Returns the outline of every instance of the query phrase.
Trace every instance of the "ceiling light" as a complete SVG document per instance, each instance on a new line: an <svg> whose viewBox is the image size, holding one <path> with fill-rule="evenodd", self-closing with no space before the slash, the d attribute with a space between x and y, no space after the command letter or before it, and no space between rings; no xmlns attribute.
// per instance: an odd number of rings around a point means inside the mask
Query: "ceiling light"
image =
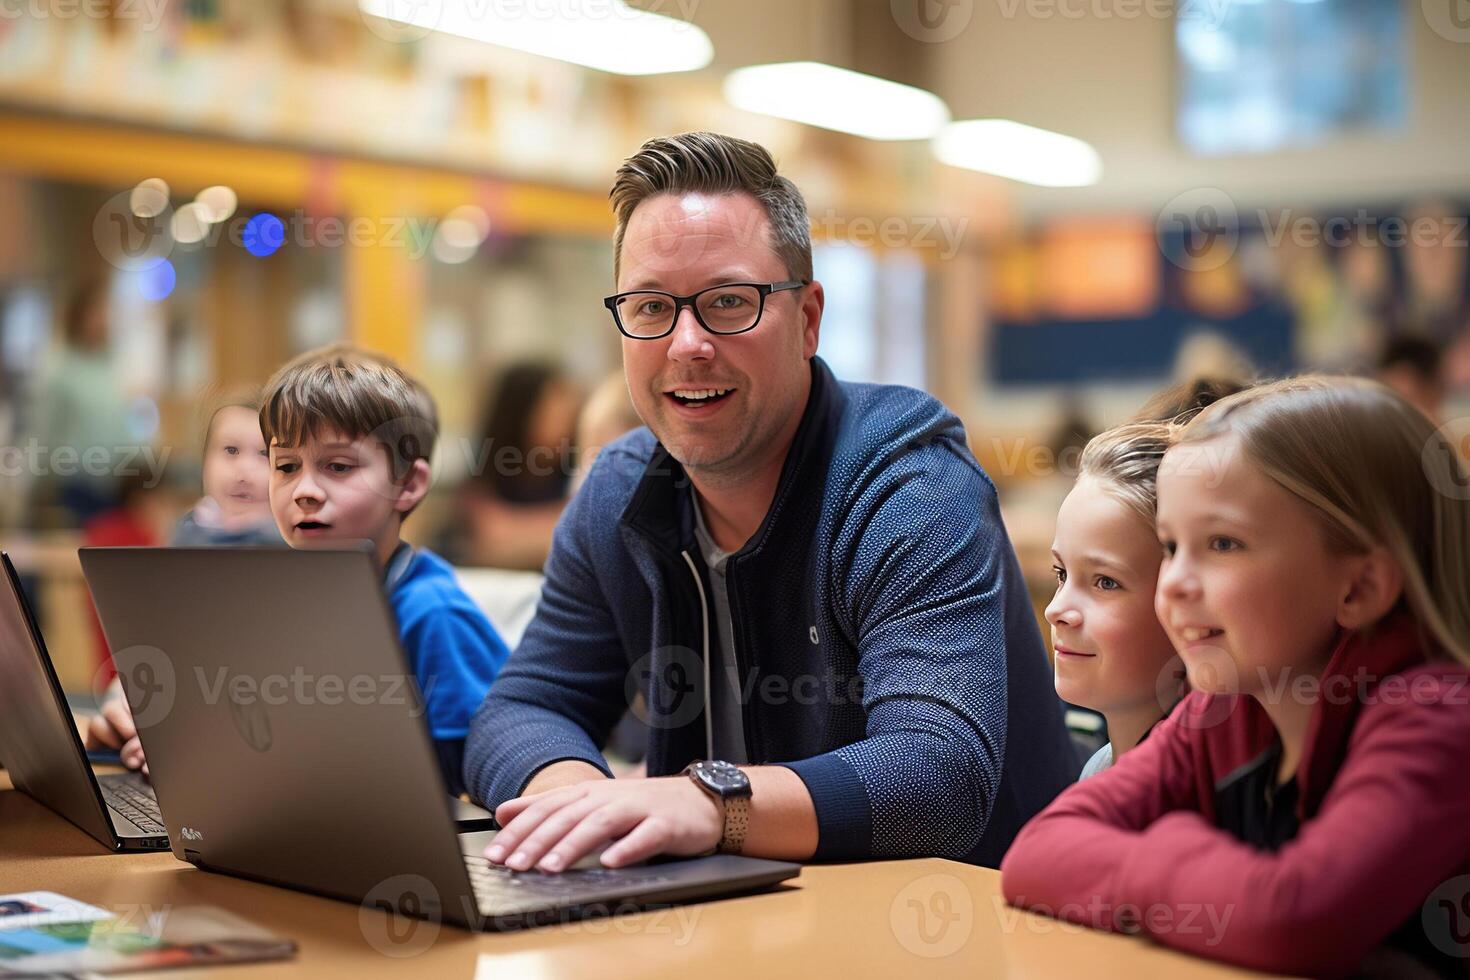
<svg viewBox="0 0 1470 980"><path fill-rule="evenodd" d="M1093 185L1100 179L1102 171L1101 159L1094 148L1080 139L1002 119L979 119L951 123L934 141L934 151L940 161L951 166L983 172L1035 185L1051 187L1072 187Z"/></svg>
<svg viewBox="0 0 1470 980"><path fill-rule="evenodd" d="M547 57L614 74L647 75L697 70L705 67L713 60L713 46L706 32L689 22L636 9L621 0L597 4L568 4L563 0L529 0L515 4L440 4L428 19L412 19L421 5L405 4L398 0L358 0L364 14Z"/></svg>
<svg viewBox="0 0 1470 980"><path fill-rule="evenodd" d="M912 140L933 137L950 119L949 109L939 97L922 89L817 62L795 62L753 66L732 71L724 82L725 99L744 110L876 140Z"/></svg>

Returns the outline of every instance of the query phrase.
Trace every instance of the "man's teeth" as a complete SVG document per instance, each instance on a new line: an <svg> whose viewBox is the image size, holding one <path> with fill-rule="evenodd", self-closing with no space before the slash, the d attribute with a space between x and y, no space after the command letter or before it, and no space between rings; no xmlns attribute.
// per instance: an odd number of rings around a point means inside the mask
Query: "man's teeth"
<svg viewBox="0 0 1470 980"><path fill-rule="evenodd" d="M730 389L702 389L698 390L675 390L673 393L676 397L687 400L702 400L727 394Z"/></svg>
<svg viewBox="0 0 1470 980"><path fill-rule="evenodd" d="M1201 628L1194 627L1182 629L1181 635L1186 642L1196 642L1219 634L1221 631L1210 628Z"/></svg>

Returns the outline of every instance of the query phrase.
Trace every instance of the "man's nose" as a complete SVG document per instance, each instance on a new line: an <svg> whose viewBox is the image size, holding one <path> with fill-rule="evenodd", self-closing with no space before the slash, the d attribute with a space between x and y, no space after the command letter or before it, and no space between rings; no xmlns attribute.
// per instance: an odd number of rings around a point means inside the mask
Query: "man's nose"
<svg viewBox="0 0 1470 980"><path fill-rule="evenodd" d="M667 355L670 360L681 361L708 359L714 357L715 351L711 336L698 321L692 307L682 308L675 322Z"/></svg>

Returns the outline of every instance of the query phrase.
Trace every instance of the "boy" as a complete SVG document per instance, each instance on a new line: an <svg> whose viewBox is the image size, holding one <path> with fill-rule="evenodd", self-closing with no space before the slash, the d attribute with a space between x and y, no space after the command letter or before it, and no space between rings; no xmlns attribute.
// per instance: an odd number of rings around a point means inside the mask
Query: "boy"
<svg viewBox="0 0 1470 980"><path fill-rule="evenodd" d="M400 639L418 680L447 788L455 796L464 791L461 769L468 724L509 652L491 624L458 585L449 564L425 549L416 549L399 539L402 523L427 493L430 480L429 458L437 437L437 412L427 391L388 359L343 345L305 353L281 368L266 385L259 418L270 459L269 507L284 540L293 548L334 547L350 541L369 541L384 572L384 585L397 620ZM114 710L107 743L128 742L122 755L127 765L142 765L141 746L130 752L133 725Z"/></svg>

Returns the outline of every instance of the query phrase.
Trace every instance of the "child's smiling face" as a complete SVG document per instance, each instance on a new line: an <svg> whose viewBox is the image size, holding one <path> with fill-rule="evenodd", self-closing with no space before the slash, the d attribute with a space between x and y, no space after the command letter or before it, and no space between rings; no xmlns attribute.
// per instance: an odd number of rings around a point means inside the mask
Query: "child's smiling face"
<svg viewBox="0 0 1470 980"><path fill-rule="evenodd" d="M370 540L381 561L386 561L398 543L401 518L423 498L428 486L428 465L422 460L416 461L402 480L394 479L385 445L369 435L351 440L340 432L327 431L305 437L302 445L287 447L275 442L270 446L270 508L284 539L293 548L330 547L345 541Z"/></svg>
<svg viewBox="0 0 1470 980"><path fill-rule="evenodd" d="M203 492L217 503L223 516L230 521L264 520L270 512L268 498L270 467L257 413L246 406L228 405L216 412L211 421L203 461Z"/></svg>
<svg viewBox="0 0 1470 980"><path fill-rule="evenodd" d="M1273 481L1247 457L1235 436L1176 446L1167 453L1158 474L1157 532L1164 551L1156 602L1157 612L1185 664L1192 687L1211 693L1259 694L1284 669L1320 669L1330 651L1338 626L1339 603L1352 587L1353 564L1330 550L1319 518L1306 504Z"/></svg>
<svg viewBox="0 0 1470 980"><path fill-rule="evenodd" d="M1175 653L1154 611L1154 597L1161 555L1154 529L1100 479L1083 476L1065 500L1059 512L1052 552L1058 589L1044 612L1053 634L1056 691L1065 701L1105 712L1139 707L1150 702L1158 703L1160 714L1170 706L1175 686L1159 683L1163 672Z"/></svg>

